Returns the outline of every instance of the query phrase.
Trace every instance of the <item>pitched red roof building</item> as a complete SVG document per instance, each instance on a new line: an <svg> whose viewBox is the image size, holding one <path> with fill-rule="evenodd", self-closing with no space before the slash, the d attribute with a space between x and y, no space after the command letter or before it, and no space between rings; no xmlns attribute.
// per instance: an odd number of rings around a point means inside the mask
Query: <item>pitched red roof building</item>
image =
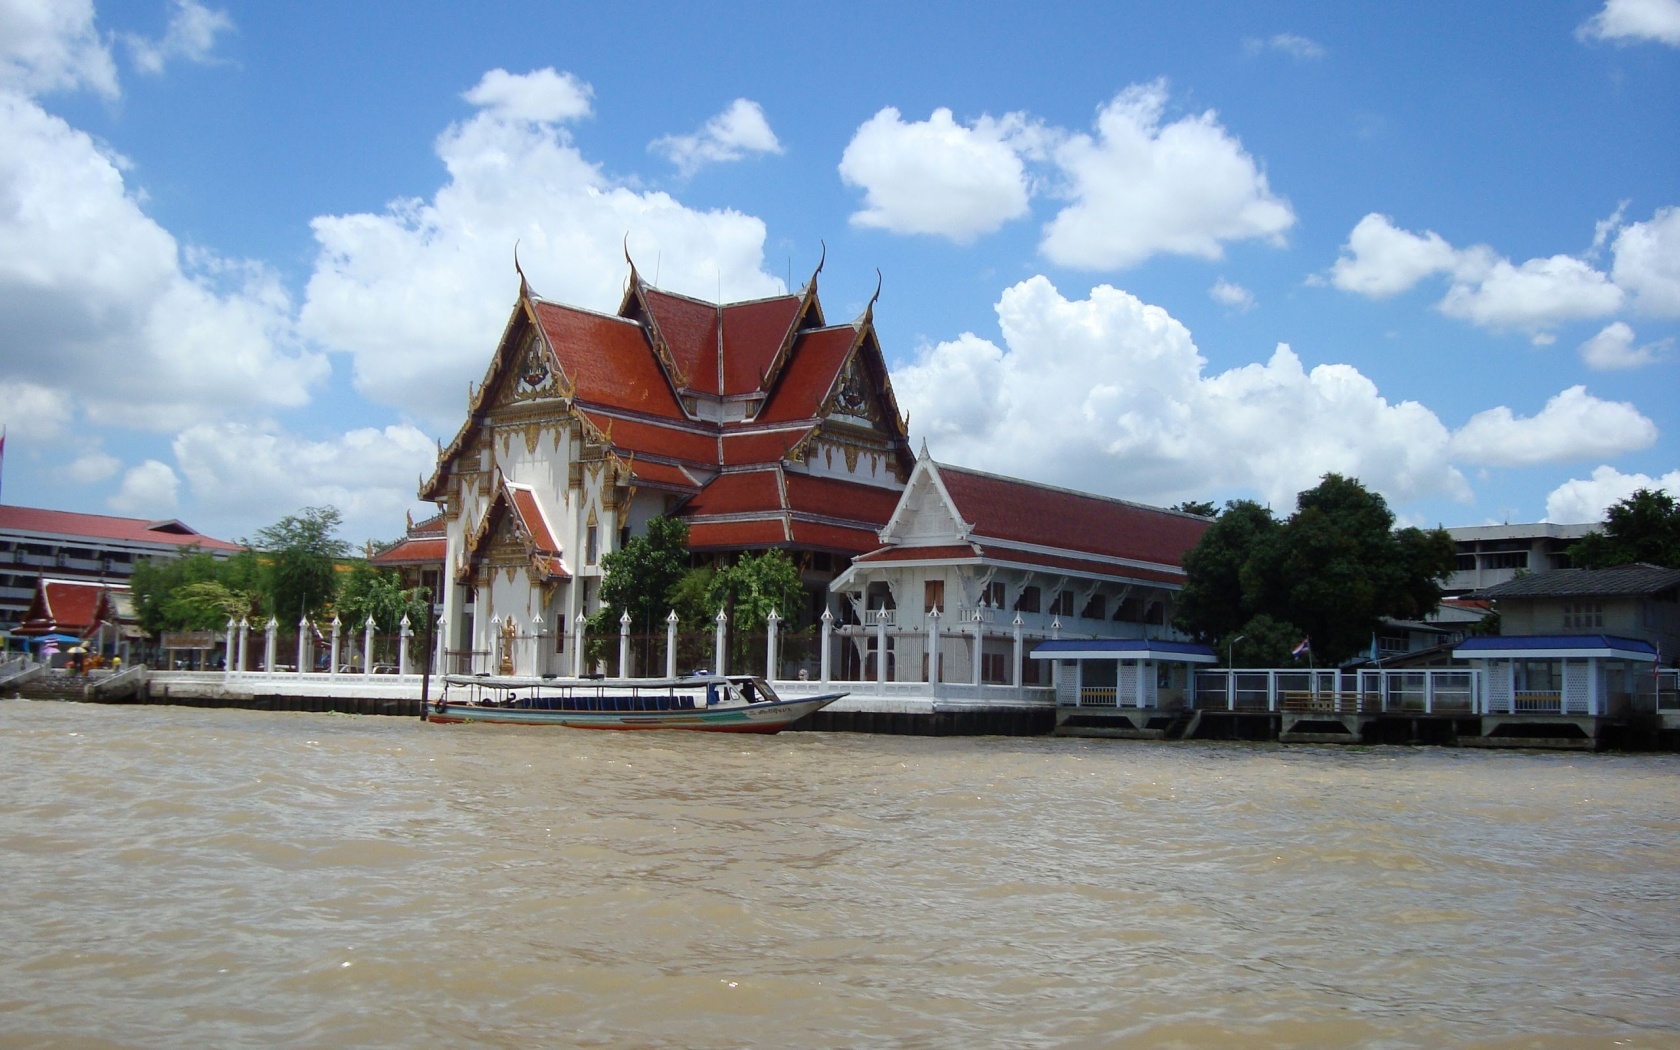
<svg viewBox="0 0 1680 1050"><path fill-rule="evenodd" d="M467 418L420 494L440 506L446 560L444 583L447 648L483 654L500 650L508 617L516 622L522 671L567 670L565 626L597 609L601 559L657 514L676 514L687 521L692 551L721 554L774 547L787 550L800 562L815 612L825 605L827 582L850 558L873 548L914 462L869 310L850 323L828 324L817 293L816 276L796 293L745 302L713 304L649 286L632 266L625 298L614 315L541 299L524 284L485 377L469 399Z"/></svg>

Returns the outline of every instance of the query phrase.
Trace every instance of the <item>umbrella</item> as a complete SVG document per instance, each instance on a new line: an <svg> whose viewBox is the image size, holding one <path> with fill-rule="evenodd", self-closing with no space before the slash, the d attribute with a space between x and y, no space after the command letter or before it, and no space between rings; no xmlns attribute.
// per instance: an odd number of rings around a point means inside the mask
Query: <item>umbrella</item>
<svg viewBox="0 0 1680 1050"><path fill-rule="evenodd" d="M82 654L88 651L86 647L82 645L76 645L64 651L70 654Z"/></svg>

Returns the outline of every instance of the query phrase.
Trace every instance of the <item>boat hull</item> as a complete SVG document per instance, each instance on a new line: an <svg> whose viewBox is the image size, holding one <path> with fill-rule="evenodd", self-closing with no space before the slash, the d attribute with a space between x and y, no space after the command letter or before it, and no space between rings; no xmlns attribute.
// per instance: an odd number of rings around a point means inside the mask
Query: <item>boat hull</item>
<svg viewBox="0 0 1680 1050"><path fill-rule="evenodd" d="M439 701L427 707L426 720L446 724L475 723L557 726L572 728L612 730L665 730L773 734L846 695L835 693L820 696L727 707L657 711L621 711L561 710Z"/></svg>

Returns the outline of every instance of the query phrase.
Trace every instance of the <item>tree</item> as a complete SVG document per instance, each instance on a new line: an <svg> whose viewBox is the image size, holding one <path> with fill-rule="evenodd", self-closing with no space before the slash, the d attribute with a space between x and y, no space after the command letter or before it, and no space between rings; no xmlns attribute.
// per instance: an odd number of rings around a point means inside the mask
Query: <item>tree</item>
<svg viewBox="0 0 1680 1050"><path fill-rule="evenodd" d="M376 630L388 636L400 630L401 621L407 616L414 634L411 644L422 649L425 645L426 627L431 612L430 597L425 587L403 588L401 574L392 569L383 569L361 562L347 574L335 604L342 628L352 635L362 630L369 617L373 619Z"/></svg>
<svg viewBox="0 0 1680 1050"><path fill-rule="evenodd" d="M266 567L265 591L269 600L267 610L284 623L297 623L289 617L313 615L330 606L337 594L336 561L349 555L349 545L335 534L343 518L336 508L323 506L305 508L259 531L251 545L263 553Z"/></svg>
<svg viewBox="0 0 1680 1050"><path fill-rule="evenodd" d="M1444 530L1393 529L1394 517L1383 498L1352 479L1328 473L1318 486L1300 493L1295 514L1279 524L1266 509L1252 503L1232 502L1185 559L1186 581L1174 622L1200 639L1219 645L1254 626L1266 639L1243 646L1273 657L1281 636L1298 632L1290 647L1306 635L1320 663L1337 664L1365 650L1382 618L1416 619L1430 614L1440 602L1440 584L1454 566L1455 545Z"/></svg>
<svg viewBox="0 0 1680 1050"><path fill-rule="evenodd" d="M1180 512L1210 518L1215 517L1219 514L1217 505L1211 501L1205 501L1185 500L1168 509Z"/></svg>
<svg viewBox="0 0 1680 1050"><path fill-rule="evenodd" d="M137 562L130 583L139 627L154 637L165 631L223 629L229 617L238 620L256 613L260 597L262 568L253 552L242 551L227 559L219 559L194 547L180 557L145 559Z"/></svg>
<svg viewBox="0 0 1680 1050"><path fill-rule="evenodd" d="M785 551L773 548L754 555L742 555L731 565L716 572L713 578L710 592L714 607L727 611L732 631L738 636L756 633L765 629L769 614L773 610L786 619L796 616L803 602L803 590L797 568Z"/></svg>
<svg viewBox="0 0 1680 1050"><path fill-rule="evenodd" d="M1572 564L1581 568L1605 568L1638 562L1642 562L1672 568L1680 568L1680 502L1663 490L1641 489L1608 508L1603 529L1588 534L1568 549Z"/></svg>
<svg viewBox="0 0 1680 1050"><path fill-rule="evenodd" d="M629 612L633 626L643 634L653 634L656 624L662 625L672 608L672 592L688 571L687 524L679 519L659 515L649 521L644 535L632 538L619 550L606 554L602 562L607 574L601 585L600 597L614 631L623 612Z"/></svg>

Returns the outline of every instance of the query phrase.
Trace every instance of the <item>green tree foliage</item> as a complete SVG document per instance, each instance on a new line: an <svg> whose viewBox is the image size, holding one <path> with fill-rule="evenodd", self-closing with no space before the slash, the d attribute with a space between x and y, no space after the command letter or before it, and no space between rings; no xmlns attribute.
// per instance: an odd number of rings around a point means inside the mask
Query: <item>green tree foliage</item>
<svg viewBox="0 0 1680 1050"><path fill-rule="evenodd" d="M301 615L313 616L334 603L338 583L335 562L347 556L350 546L336 534L343 517L335 507L323 506L305 508L259 531L251 545L262 553L267 570L265 574L266 609L284 623L295 624Z"/></svg>
<svg viewBox="0 0 1680 1050"><path fill-rule="evenodd" d="M255 555L246 550L226 559L217 559L207 552L195 549L176 558L148 559L137 562L130 582L139 626L154 638L163 631L222 630L228 618L241 619L256 614L259 608L262 568Z"/></svg>
<svg viewBox="0 0 1680 1050"><path fill-rule="evenodd" d="M1217 504L1211 501L1203 501L1187 500L1168 508L1175 511L1209 518L1216 517L1219 513Z"/></svg>
<svg viewBox="0 0 1680 1050"><path fill-rule="evenodd" d="M371 615L379 632L399 631L401 620L406 616L416 634L423 633L429 611L429 595L424 587L404 588L400 574L395 569L382 569L364 562L356 565L346 576L340 589L335 608L344 628L353 632L362 628Z"/></svg>
<svg viewBox="0 0 1680 1050"><path fill-rule="evenodd" d="M790 619L796 616L804 600L798 569L785 551L773 549L750 555L743 555L731 565L716 572L711 582L710 595L714 609L723 608L728 614L732 631L739 635L753 634L765 630L770 612L775 609L782 617Z"/></svg>
<svg viewBox="0 0 1680 1050"><path fill-rule="evenodd" d="M667 616L673 607L673 592L688 571L687 524L679 519L661 516L650 520L644 535L632 538L619 550L606 554L602 561L606 573L600 592L604 612L611 612L605 620L615 632L622 613L630 612L633 632L649 634L662 630Z"/></svg>
<svg viewBox="0 0 1680 1050"><path fill-rule="evenodd" d="M1639 562L1680 569L1680 502L1663 490L1641 489L1608 509L1603 530L1588 534L1569 549L1572 564L1582 568L1604 568Z"/></svg>
<svg viewBox="0 0 1680 1050"><path fill-rule="evenodd" d="M1267 614L1259 614L1247 621L1238 631L1221 641L1219 656L1221 660L1231 660L1231 666L1244 667L1288 667L1297 661L1291 652L1302 639L1302 632L1298 627Z"/></svg>
<svg viewBox="0 0 1680 1050"><path fill-rule="evenodd" d="M1453 569L1455 546L1444 530L1393 529L1394 517L1383 498L1352 479L1328 473L1317 487L1299 494L1296 513L1280 523L1266 509L1247 501L1232 502L1185 559L1187 582L1179 601L1175 623L1223 652L1225 641L1254 627L1257 640L1240 648L1273 657L1281 638L1294 633L1288 647L1308 635L1318 663L1337 664L1365 650L1382 618L1415 619L1429 614L1439 604L1441 580Z"/></svg>

